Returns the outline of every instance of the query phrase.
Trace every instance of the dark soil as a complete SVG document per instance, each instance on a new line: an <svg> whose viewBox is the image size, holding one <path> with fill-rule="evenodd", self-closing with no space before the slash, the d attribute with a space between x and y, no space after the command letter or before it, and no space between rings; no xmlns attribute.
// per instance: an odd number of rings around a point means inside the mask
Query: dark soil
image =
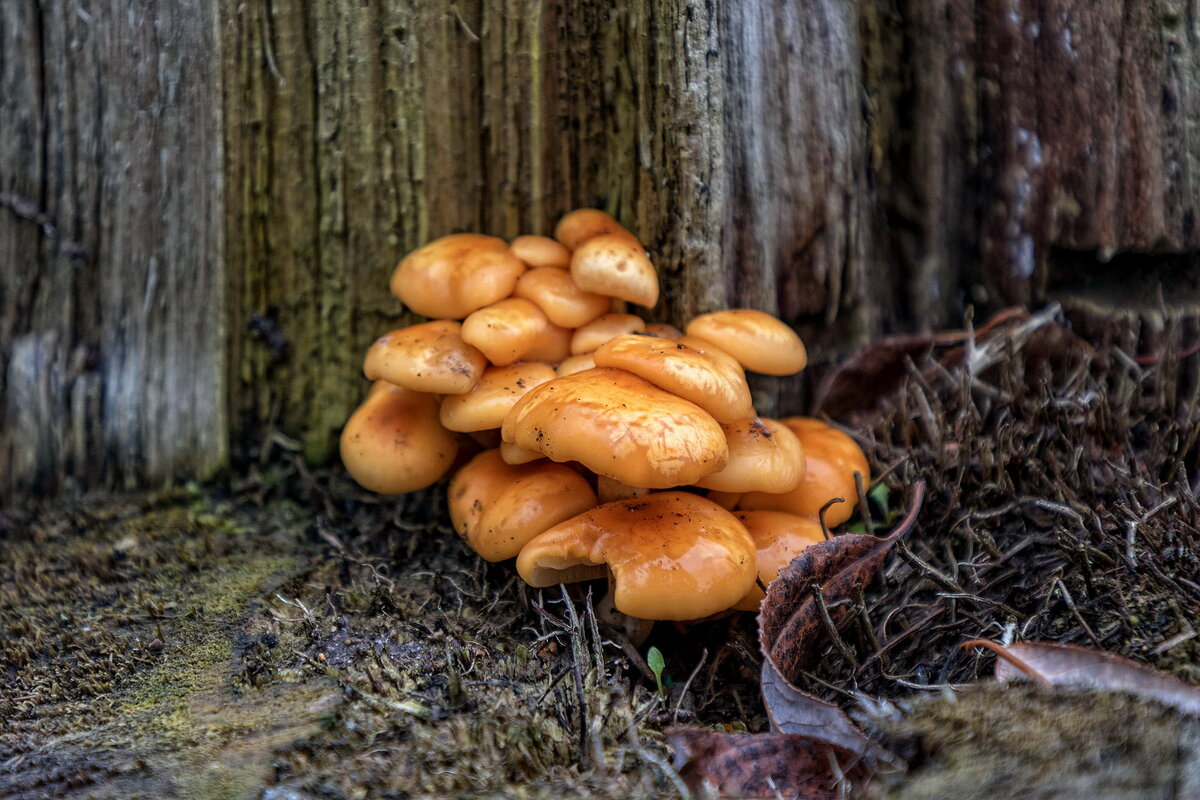
<svg viewBox="0 0 1200 800"><path fill-rule="evenodd" d="M670 796L678 787L661 731L672 724L693 722L726 730L762 730L767 724L757 697L758 649L754 618L745 614L685 627L660 624L640 649L595 621L587 586L565 595L527 590L508 565L487 565L468 552L447 524L442 487L396 500L363 494L339 472L312 473L290 455L216 485L156 494L23 504L0 514L0 797L225 797ZM1095 347L1065 346L1051 355L1000 342L997 366L974 375L921 359L895 396L853 424L898 504L913 481L926 480L929 493L918 524L841 630L850 657L829 644L804 688L853 706L854 692L905 702L946 702L945 691L990 675L992 656L959 648L969 638L1051 639L1101 647L1200 682L1200 561L1197 556L1197 441L1200 431L1193 356L1179 360L1183 334L1168 330L1147 358L1134 334ZM947 743L897 726L889 733L920 766L911 785L889 784L893 797L939 796L919 789L930 765L954 765ZM643 661L650 644L665 654L665 695L660 697ZM988 771L987 756L973 755L967 777ZM996 746L997 771L1012 754Z"/></svg>

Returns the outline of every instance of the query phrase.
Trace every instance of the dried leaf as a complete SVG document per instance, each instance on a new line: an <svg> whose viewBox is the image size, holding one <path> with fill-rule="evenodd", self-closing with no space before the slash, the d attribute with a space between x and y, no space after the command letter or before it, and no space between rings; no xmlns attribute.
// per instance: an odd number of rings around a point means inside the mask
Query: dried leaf
<svg viewBox="0 0 1200 800"><path fill-rule="evenodd" d="M845 417L853 412L870 410L877 398L891 394L907 375L906 358L914 360L937 345L937 338L932 334L914 334L886 337L871 343L848 358L826 376L817 389L811 413L816 416L827 415L836 419ZM965 332L954 332L956 344L965 337Z"/></svg>
<svg viewBox="0 0 1200 800"><path fill-rule="evenodd" d="M1200 689L1159 671L1107 652L1065 644L1046 642L1023 642L1005 646L986 640L973 640L965 643L963 647L983 646L997 654L995 678L1002 681L1023 677L1029 677L1047 684L1090 687L1127 692L1154 699L1187 714L1200 715Z"/></svg>
<svg viewBox="0 0 1200 800"><path fill-rule="evenodd" d="M1001 310L977 327L972 334L964 329L886 337L870 344L852 356L828 374L817 389L812 413L842 419L873 410L879 398L889 396L901 383L908 373L908 360L919 362L922 355L928 353L947 370L964 367L981 376L987 369L1006 357L1010 349L1024 352L1027 364L1035 370L1041 363L1062 364L1072 354L1083 351L1095 357L1092 348L1062 324L1058 305L1052 305L1033 315L1018 307Z"/></svg>
<svg viewBox="0 0 1200 800"><path fill-rule="evenodd" d="M886 538L855 534L841 535L807 548L779 573L778 578L769 586L759 614L760 644L765 656L773 662L782 677L793 682L815 659L819 652L817 641L825 627L811 587L819 586L834 625L848 613L847 605L832 605L852 596L872 580L891 547L913 525L924 495L924 485L919 483L914 486L909 509L905 517Z"/></svg>
<svg viewBox="0 0 1200 800"><path fill-rule="evenodd" d="M797 689L783 678L769 660L764 660L762 671L762 696L773 732L817 738L841 747L861 758L870 766L886 765L896 767L901 764L893 755L865 735L838 706Z"/></svg>
<svg viewBox="0 0 1200 800"><path fill-rule="evenodd" d="M832 798L860 796L863 785L869 779L869 771L854 754L834 744L804 736L777 733L761 734L722 734L698 728L677 728L667 731L667 741L675 751L674 766L696 797L749 797Z"/></svg>
<svg viewBox="0 0 1200 800"><path fill-rule="evenodd" d="M933 333L909 334L885 337L866 346L841 364L823 380L817 390L812 412L815 416L825 414L839 419L853 412L870 410L876 398L890 394L907 375L906 360L915 360L925 352L953 348L938 359L948 366L961 363L964 351L960 346L971 336L967 330L952 330ZM979 343L1014 327L1029 317L1023 309L1013 307L999 311L974 331L975 339Z"/></svg>

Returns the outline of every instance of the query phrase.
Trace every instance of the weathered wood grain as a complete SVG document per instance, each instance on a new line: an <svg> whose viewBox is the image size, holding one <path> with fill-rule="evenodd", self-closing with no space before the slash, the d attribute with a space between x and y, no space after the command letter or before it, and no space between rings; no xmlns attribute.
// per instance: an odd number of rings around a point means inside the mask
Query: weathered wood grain
<svg viewBox="0 0 1200 800"><path fill-rule="evenodd" d="M606 3L595 0L402 0L192 0L177 3L10 0L0 22L0 493L63 483L143 483L202 473L294 438L314 462L330 456L339 428L364 388L359 361L373 337L410 320L386 289L389 272L406 250L453 231L547 232L562 212L581 205L603 206L644 237L663 276L665 290L654 317L676 321L728 304L775 311L800 328L818 359L837 356L884 328L934 328L957 322L966 306L1081 296L1099 281L1119 300L1141 291L1147 304L1195 297L1200 156L1200 19L1187 0L1085 4L1072 0L844 0ZM755 387L766 408L797 410L797 384Z"/></svg>
<svg viewBox="0 0 1200 800"><path fill-rule="evenodd" d="M0 217L0 493L58 486L65 475L83 484L156 482L176 473L202 474L224 461L226 446L225 406L219 400L223 384L221 227L218 223L220 127L211 87L217 82L212 2L205 0L160 4L144 0L105 3L9 0L0 13Z"/></svg>
<svg viewBox="0 0 1200 800"><path fill-rule="evenodd" d="M868 264L865 130L860 108L856 14L851 3L811 2L804 12L767 2L702 5L673 0L613 7L610 3L516 0L500 3L223 3L228 251L231 265L231 402L242 431L265 421L303 440L307 454L320 460L363 390L360 361L371 340L407 319L386 290L389 273L404 252L434 237L464 229L502 235L549 231L561 213L581 205L603 206L640 234L652 250L666 289L655 315L676 321L729 304L753 306L855 332L839 346L863 338L873 319L864 272ZM247 321L272 311L291 346L286 354L273 350L247 330Z"/></svg>

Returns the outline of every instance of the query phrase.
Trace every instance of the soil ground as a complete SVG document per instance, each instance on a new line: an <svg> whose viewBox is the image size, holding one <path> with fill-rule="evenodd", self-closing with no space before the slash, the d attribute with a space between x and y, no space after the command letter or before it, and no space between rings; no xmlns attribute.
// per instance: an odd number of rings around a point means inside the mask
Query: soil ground
<svg viewBox="0 0 1200 800"><path fill-rule="evenodd" d="M21 503L0 514L0 797L352 798L505 796L524 797L674 796L681 792L662 731L677 723L756 732L767 727L756 684L760 661L755 620L748 613L688 626L659 625L641 648L597 623L591 609L602 586L532 592L504 565L485 565L448 528L442 486L396 500L361 493L339 471L311 473L295 455L247 465L234 479L165 492ZM981 780L1023 754L1008 731L1037 715L1030 708L1066 709L1072 696L988 695L977 711L958 715L955 742L978 742L966 755L935 734L982 690L965 687L990 675L991 656L959 648L970 638L1050 639L1102 647L1200 684L1197 452L1200 418L1193 358L1178 358L1184 333L1172 330L1146 355L1136 331L1092 347L1072 340L1048 353L1031 340L996 340L995 366L975 369L925 354L895 391L848 417L892 495L873 511L882 524L916 479L930 487L918 525L888 563L802 687L856 708L856 692L902 705L875 724L915 767L886 790L894 797L928 797ZM1154 753L1195 732L1159 708L1121 698L1123 719L1140 712ZM1178 789L1182 747L1176 747L1165 777L1132 777L1128 797L1155 796L1144 781ZM643 661L650 644L666 656L662 695ZM987 796L1038 796L1037 788L1010 782ZM1054 727L1028 725L1029 735L1064 739ZM1078 756L1081 772L1094 775L1096 760Z"/></svg>

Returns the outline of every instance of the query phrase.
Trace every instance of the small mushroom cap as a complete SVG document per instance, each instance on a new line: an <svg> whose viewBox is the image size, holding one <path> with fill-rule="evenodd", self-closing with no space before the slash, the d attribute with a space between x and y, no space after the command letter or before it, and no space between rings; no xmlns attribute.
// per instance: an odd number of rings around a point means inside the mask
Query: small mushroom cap
<svg viewBox="0 0 1200 800"><path fill-rule="evenodd" d="M576 283L582 290L615 297L647 307L652 307L657 303L659 292L657 273L648 256L639 244L624 237L605 234L592 237L575 249L572 255L570 273Z"/></svg>
<svg viewBox="0 0 1200 800"><path fill-rule="evenodd" d="M410 309L424 316L447 319L462 319L474 311L509 296L526 267L522 261L510 252L508 244L499 238L474 234L453 234L433 241L406 256L399 264L392 277L391 290Z"/></svg>
<svg viewBox="0 0 1200 800"><path fill-rule="evenodd" d="M588 352L569 356L558 364L556 371L559 378L596 367L593 352Z"/></svg>
<svg viewBox="0 0 1200 800"><path fill-rule="evenodd" d="M652 620L687 620L703 618L730 608L753 587L756 565L754 543L744 526L729 512L700 496L681 492L664 492L603 504L555 526L528 543L517 558L518 573L531 586L540 587L612 574L614 606L625 615Z"/></svg>
<svg viewBox="0 0 1200 800"><path fill-rule="evenodd" d="M777 578L780 570L787 565L807 547L824 541L824 535L818 522L813 519L776 511L739 511L734 514L746 527L755 543L758 578L764 585L768 585ZM738 610L757 611L765 594L756 584L735 606Z"/></svg>
<svg viewBox="0 0 1200 800"><path fill-rule="evenodd" d="M478 348L493 365L506 366L521 359L542 342L548 330L549 323L542 311L533 303L523 298L508 298L474 311L463 321L462 336L464 341Z"/></svg>
<svg viewBox="0 0 1200 800"><path fill-rule="evenodd" d="M528 541L557 524L597 505L596 495L584 478L568 466L546 461L516 466L504 462L498 450L490 450L479 454L455 474L448 490L451 521L455 529L483 559L493 562L515 557Z"/></svg>
<svg viewBox="0 0 1200 800"><path fill-rule="evenodd" d="M522 358L526 360L544 362L548 364L558 364L570 356L570 346L573 336L572 330L548 323L545 329L534 341L533 345Z"/></svg>
<svg viewBox="0 0 1200 800"><path fill-rule="evenodd" d="M706 476L696 483L699 487L725 492L740 493L754 491L780 493L794 490L805 474L806 465L805 454L798 438L789 428L777 420L755 417L723 425L729 448L729 461L724 469Z"/></svg>
<svg viewBox="0 0 1200 800"><path fill-rule="evenodd" d="M596 209L582 208L573 211L562 217L555 229L555 238L570 250L575 250L589 239L599 235L615 235L632 241L640 246L637 237L608 214Z"/></svg>
<svg viewBox="0 0 1200 800"><path fill-rule="evenodd" d="M515 296L527 299L536 304L553 324L567 328L579 328L607 312L609 307L609 297L584 291L577 286L569 273L565 270L546 267L530 270L519 278L515 291Z"/></svg>
<svg viewBox="0 0 1200 800"><path fill-rule="evenodd" d="M546 382L523 396L506 418L502 429L503 440L527 449L538 450L556 462L577 461L596 474L605 475L634 487L664 488L695 483L702 476L722 468L728 457L725 435L716 421L698 406L620 369L596 368Z"/></svg>
<svg viewBox="0 0 1200 800"><path fill-rule="evenodd" d="M732 309L698 316L687 325L686 334L716 343L740 362L748 370L769 375L789 375L803 370L807 363L806 349L798 335L782 321L766 313L750 309Z"/></svg>
<svg viewBox="0 0 1200 800"><path fill-rule="evenodd" d="M696 404L724 424L753 417L754 411L750 390L741 367L693 349L684 343L637 334L630 334L613 338L599 347L594 355L597 366L619 368L644 378L657 386Z"/></svg>
<svg viewBox="0 0 1200 800"><path fill-rule="evenodd" d="M673 325L665 323L646 323L644 332L649 335L656 336L660 338L677 341L685 334Z"/></svg>
<svg viewBox="0 0 1200 800"><path fill-rule="evenodd" d="M609 313L601 316L576 330L571 341L571 354L579 354L593 352L600 346L611 339L621 335L636 333L643 331L645 327L644 321L635 315L620 313Z"/></svg>
<svg viewBox="0 0 1200 800"><path fill-rule="evenodd" d="M545 455L539 451L522 448L512 443L501 441L498 446L503 460L507 463L513 465L519 465L545 458Z"/></svg>
<svg viewBox="0 0 1200 800"><path fill-rule="evenodd" d="M774 494L761 492L746 492L739 503L739 508L746 510L776 510L817 519L820 508L833 498L840 497L846 502L833 504L826 512L825 519L829 527L840 525L850 517L858 501L854 472L862 473L864 485L868 485L870 480L869 466L865 455L853 439L832 426L812 418L794 417L781 420L798 438L805 454L806 471L801 481L791 492Z"/></svg>
<svg viewBox="0 0 1200 800"><path fill-rule="evenodd" d="M488 367L475 387L465 394L446 396L441 402L440 419L442 425L451 431L469 432L500 428L508 412L522 396L533 388L556 377L554 368L540 362L523 362L505 367Z"/></svg>
<svg viewBox="0 0 1200 800"><path fill-rule="evenodd" d="M442 427L438 420L438 398L434 395L415 391L380 381L373 386L365 401L351 416L343 429L340 441L341 458L352 478L366 489L383 494L398 494L425 488L440 479L453 465L459 444L456 435Z"/></svg>
<svg viewBox="0 0 1200 800"><path fill-rule="evenodd" d="M512 253L531 268L554 268L565 269L569 267L571 253L565 246L551 238L538 235L525 235L514 238L509 246Z"/></svg>
<svg viewBox="0 0 1200 800"><path fill-rule="evenodd" d="M451 320L437 320L390 332L376 340L368 352L363 368L367 378L373 380L379 379L417 391L439 394L455 395L470 391L482 375L488 361L482 352L461 339L461 324Z"/></svg>

